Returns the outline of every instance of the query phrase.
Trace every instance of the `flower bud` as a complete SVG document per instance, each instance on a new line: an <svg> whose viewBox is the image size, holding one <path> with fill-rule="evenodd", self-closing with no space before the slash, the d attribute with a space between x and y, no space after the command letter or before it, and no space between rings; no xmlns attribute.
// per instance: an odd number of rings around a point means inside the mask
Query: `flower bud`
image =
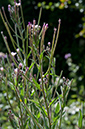
<svg viewBox="0 0 85 129"><path fill-rule="evenodd" d="M5 69L2 67L0 69L2 71Z"/></svg>
<svg viewBox="0 0 85 129"><path fill-rule="evenodd" d="M2 5L2 10L4 10L4 7Z"/></svg>
<svg viewBox="0 0 85 129"><path fill-rule="evenodd" d="M7 40L7 38L8 37L4 36L4 39Z"/></svg>
<svg viewBox="0 0 85 129"><path fill-rule="evenodd" d="M19 48L16 49L19 54Z"/></svg>
<svg viewBox="0 0 85 129"><path fill-rule="evenodd" d="M22 67L22 63L20 63L19 66L20 69Z"/></svg>
<svg viewBox="0 0 85 129"><path fill-rule="evenodd" d="M48 42L48 46L52 45L50 44L52 43Z"/></svg>
<svg viewBox="0 0 85 129"><path fill-rule="evenodd" d="M39 82L41 82L41 78L39 78Z"/></svg>
<svg viewBox="0 0 85 129"><path fill-rule="evenodd" d="M36 20L33 20L33 25L37 24L36 23Z"/></svg>
<svg viewBox="0 0 85 129"><path fill-rule="evenodd" d="M11 9L11 5L8 5L8 10L10 13Z"/></svg>
<svg viewBox="0 0 85 129"><path fill-rule="evenodd" d="M16 68L15 70L14 68L14 73L17 74L18 70L18 68Z"/></svg>
<svg viewBox="0 0 85 129"><path fill-rule="evenodd" d="M61 19L58 20L59 24L61 24Z"/></svg>
<svg viewBox="0 0 85 129"><path fill-rule="evenodd" d="M1 34L3 34L3 31L1 31Z"/></svg>
<svg viewBox="0 0 85 129"><path fill-rule="evenodd" d="M14 56L16 55L16 52L11 52L11 55Z"/></svg>

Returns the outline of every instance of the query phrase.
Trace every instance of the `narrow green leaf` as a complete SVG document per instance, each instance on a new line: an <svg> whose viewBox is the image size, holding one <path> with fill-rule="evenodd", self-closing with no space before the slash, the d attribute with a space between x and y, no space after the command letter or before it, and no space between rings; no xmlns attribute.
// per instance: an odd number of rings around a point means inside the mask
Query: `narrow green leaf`
<svg viewBox="0 0 85 129"><path fill-rule="evenodd" d="M34 95L35 91L33 90L31 94L31 97Z"/></svg>
<svg viewBox="0 0 85 129"><path fill-rule="evenodd" d="M27 100L28 99L24 98L24 103L27 104Z"/></svg>
<svg viewBox="0 0 85 129"><path fill-rule="evenodd" d="M29 70L31 70L31 69L34 65L35 63L34 62L30 65Z"/></svg>
<svg viewBox="0 0 85 129"><path fill-rule="evenodd" d="M81 110L79 110L79 114L78 125L80 129L82 129L82 122L83 118Z"/></svg>
<svg viewBox="0 0 85 129"><path fill-rule="evenodd" d="M46 116L48 115L44 106L42 107L44 112Z"/></svg>
<svg viewBox="0 0 85 129"><path fill-rule="evenodd" d="M32 52L30 51L28 55L27 56L27 60L29 58Z"/></svg>
<svg viewBox="0 0 85 129"><path fill-rule="evenodd" d="M60 106L58 102L55 110L56 115L59 111L60 109Z"/></svg>
<svg viewBox="0 0 85 129"><path fill-rule="evenodd" d="M40 60L41 60L45 51L44 49L43 53L42 51L40 55Z"/></svg>
<svg viewBox="0 0 85 129"><path fill-rule="evenodd" d="M15 91L15 88L12 82L8 81L8 83L13 91L14 89Z"/></svg>
<svg viewBox="0 0 85 129"><path fill-rule="evenodd" d="M20 95L23 96L24 96L24 88L22 88L20 92Z"/></svg>
<svg viewBox="0 0 85 129"><path fill-rule="evenodd" d="M41 90L40 87L40 86L33 77L32 79L34 83L36 88L37 87L39 90Z"/></svg>
<svg viewBox="0 0 85 129"><path fill-rule="evenodd" d="M37 115L37 118L40 118L40 111Z"/></svg>
<svg viewBox="0 0 85 129"><path fill-rule="evenodd" d="M50 106L54 103L55 99L55 98L50 102L49 106Z"/></svg>
<svg viewBox="0 0 85 129"><path fill-rule="evenodd" d="M37 101L30 99L28 100L36 104L37 105L39 105L39 102L36 100Z"/></svg>

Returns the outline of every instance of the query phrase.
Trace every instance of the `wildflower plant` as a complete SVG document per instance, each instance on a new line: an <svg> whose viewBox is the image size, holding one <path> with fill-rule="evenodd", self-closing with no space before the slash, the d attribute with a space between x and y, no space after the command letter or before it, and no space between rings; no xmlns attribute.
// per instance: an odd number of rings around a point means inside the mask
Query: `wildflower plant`
<svg viewBox="0 0 85 129"><path fill-rule="evenodd" d="M14 49L14 53L10 50L10 46L8 42L6 37L3 32L1 32L2 36L7 48L9 55L7 55L7 61L9 66L7 67L5 66L5 62L3 59L3 63L0 69L0 73L4 72L4 75L0 78L2 79L2 83L5 83L6 87L6 95L9 106L10 104L10 109L8 112L9 119L13 128L28 129L56 129L54 128L60 129L61 127L61 122L62 118L64 115L65 111L64 109L66 105L67 98L70 88L72 81L73 80L66 79L64 76L61 80L62 73L61 71L60 76L56 75L55 66L56 60L53 56L55 51L59 35L60 27L61 23L61 19L59 19L58 30L54 28L53 38L52 43L48 41L48 44L46 48L44 43L45 37L45 35L48 28L48 24L44 23L42 27L39 25L41 14L41 12L42 8L40 11L38 23L36 25L36 20L33 20L33 23L29 22L25 25L22 8L21 1L19 0L18 4L15 0L14 2L14 6L8 5L8 10L10 15L11 21L12 19L14 26L14 30L11 26L6 16L5 10L3 6L1 11L0 9L0 14L7 31ZM44 57L49 61L48 65L47 63L48 68L44 71L44 66L45 62ZM11 101L10 94L13 94L14 99L12 104ZM61 82L59 81L62 80ZM57 90L60 89L59 91ZM15 102L14 106L13 105Z"/></svg>

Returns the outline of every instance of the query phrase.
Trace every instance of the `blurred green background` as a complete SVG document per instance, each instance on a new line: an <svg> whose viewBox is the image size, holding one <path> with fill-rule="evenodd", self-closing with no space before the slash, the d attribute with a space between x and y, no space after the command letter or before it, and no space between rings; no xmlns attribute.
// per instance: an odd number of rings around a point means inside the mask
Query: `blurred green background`
<svg viewBox="0 0 85 129"><path fill-rule="evenodd" d="M43 25L43 22L48 23L49 27L47 31L45 42L46 45L48 42L52 42L52 38L54 26L55 27L57 28L59 17L61 20L61 28L58 43L55 54L56 60L56 73L59 75L62 69L63 71L63 76L70 79L72 78L74 79L70 93L69 98L69 106L71 103L71 101L75 102L77 101L81 103L84 102L85 94L85 0L41 0L22 0L22 4L24 15L26 25L29 21L32 22L34 18L37 22L40 8L41 7L43 8L42 13L41 21L40 24ZM14 0L0 0L0 10L3 5L10 23L11 21L9 18L8 8L8 4L12 4L13 6ZM7 51L3 40L2 39L1 34L0 36L0 52L2 52L6 53ZM3 29L4 34L8 36L7 32L2 22L1 17L0 18L0 33ZM64 57L66 53L71 53L71 58L66 60ZM11 41L10 43L9 37L7 37L11 48L12 48ZM84 118L85 120L85 115Z"/></svg>

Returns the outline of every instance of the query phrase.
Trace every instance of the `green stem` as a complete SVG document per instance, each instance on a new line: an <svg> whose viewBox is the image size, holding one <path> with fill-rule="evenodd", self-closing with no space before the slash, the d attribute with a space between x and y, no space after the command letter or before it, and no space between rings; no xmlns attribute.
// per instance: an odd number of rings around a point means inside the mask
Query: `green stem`
<svg viewBox="0 0 85 129"><path fill-rule="evenodd" d="M28 25L27 27L27 31L26 35L27 35L26 48L26 66L28 66L28 61L27 57L28 53Z"/></svg>
<svg viewBox="0 0 85 129"><path fill-rule="evenodd" d="M42 9L41 7L40 9L39 17L38 21L38 25L39 25L41 17Z"/></svg>
<svg viewBox="0 0 85 129"><path fill-rule="evenodd" d="M58 40L60 28L60 24L59 22L57 34L55 42L55 45L54 43L54 39L53 42L51 53L50 59L49 66L45 74L43 75L46 76L50 70L53 57L56 47ZM54 37L55 39L55 35L54 33Z"/></svg>
<svg viewBox="0 0 85 129"><path fill-rule="evenodd" d="M7 81L7 73L6 75L6 81L5 79L6 89L7 95L7 99L12 111L14 112L13 108L11 104L8 96L8 92Z"/></svg>
<svg viewBox="0 0 85 129"><path fill-rule="evenodd" d="M24 129L23 120L23 116L21 107L21 103L20 106L20 113L21 117L20 121L21 119L21 124L22 124L21 128Z"/></svg>
<svg viewBox="0 0 85 129"><path fill-rule="evenodd" d="M19 43L19 42L17 34L17 28L15 23L15 27L16 37L17 44L18 44L17 46L20 50ZM21 53L21 51L17 52L17 53L23 64L23 59Z"/></svg>
<svg viewBox="0 0 85 129"><path fill-rule="evenodd" d="M6 16L5 10L3 10L3 13L5 18L4 23L6 19L6 21L11 30L16 34L16 33L13 29L8 21L7 17ZM3 16L0 9L1 16L3 17ZM21 39L19 35L17 36Z"/></svg>
<svg viewBox="0 0 85 129"><path fill-rule="evenodd" d="M25 31L25 25L24 18L23 14L22 5L20 7L21 11L22 21L24 29Z"/></svg>
<svg viewBox="0 0 85 129"><path fill-rule="evenodd" d="M13 57L11 54L11 52L8 44L6 39L5 39L3 35L2 36L4 41L6 45L8 51L16 67L18 67L18 66Z"/></svg>

